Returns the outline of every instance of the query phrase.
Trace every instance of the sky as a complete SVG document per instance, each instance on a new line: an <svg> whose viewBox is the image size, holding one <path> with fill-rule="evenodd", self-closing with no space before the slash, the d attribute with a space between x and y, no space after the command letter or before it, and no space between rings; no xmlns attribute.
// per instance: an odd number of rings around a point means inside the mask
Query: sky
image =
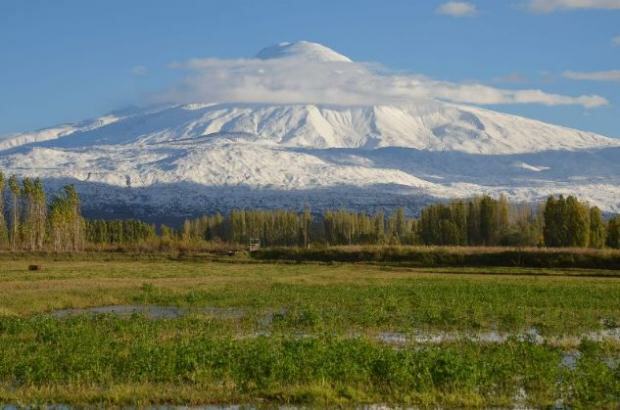
<svg viewBox="0 0 620 410"><path fill-rule="evenodd" d="M182 103L203 99L298 102L306 96L309 102L377 103L420 98L437 98L451 102L471 104L620 138L620 0L482 0L460 1L411 0L325 0L302 1L280 0L175 0L92 1L74 0L0 0L0 135L33 130L61 123L84 120L130 106L140 106L163 102ZM357 62L348 66L303 65L277 66L252 59L260 49L280 42L306 40L325 45ZM338 82L328 73L336 69L342 74Z"/></svg>

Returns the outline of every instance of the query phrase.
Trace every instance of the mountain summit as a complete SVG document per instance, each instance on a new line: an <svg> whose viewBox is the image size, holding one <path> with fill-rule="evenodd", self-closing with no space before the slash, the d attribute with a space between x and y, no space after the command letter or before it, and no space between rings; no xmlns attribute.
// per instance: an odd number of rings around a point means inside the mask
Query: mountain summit
<svg viewBox="0 0 620 410"><path fill-rule="evenodd" d="M0 169L9 174L44 178L50 187L73 182L83 196L86 214L108 216L124 215L145 218L176 218L235 207L269 207L302 208L307 204L316 210L338 207L366 210L403 206L414 212L429 201L480 194L506 194L511 200L536 201L555 193L576 194L607 211L620 211L620 140L484 109L432 100L412 101L400 104L360 104L354 105L212 102L175 105L110 114L93 120L0 138ZM322 45L308 42L284 43L261 50L256 58L275 62L308 61L348 63L352 60ZM293 85L305 79L289 79Z"/></svg>
<svg viewBox="0 0 620 410"><path fill-rule="evenodd" d="M327 47L317 43L305 41L292 42L294 43L284 42L262 49L255 57L265 60L280 58L295 58L323 62L353 62L349 58Z"/></svg>

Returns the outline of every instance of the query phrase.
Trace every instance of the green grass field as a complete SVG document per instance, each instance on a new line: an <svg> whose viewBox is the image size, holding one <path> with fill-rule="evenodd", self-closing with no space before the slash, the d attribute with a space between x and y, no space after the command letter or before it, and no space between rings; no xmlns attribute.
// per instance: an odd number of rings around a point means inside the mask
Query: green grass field
<svg viewBox="0 0 620 410"><path fill-rule="evenodd" d="M620 403L620 282L614 271L596 270L518 268L410 268L377 264L257 263L243 259L227 261L146 259L110 255L84 260L56 260L49 257L25 255L0 259L0 402L27 405L58 403L114 406L162 404L253 404L267 406L289 403L314 406L372 404L465 407L551 406L560 403L577 408L617 408ZM125 305L126 314L96 314L65 309L87 308ZM43 270L31 272L26 268L32 263L42 264Z"/></svg>

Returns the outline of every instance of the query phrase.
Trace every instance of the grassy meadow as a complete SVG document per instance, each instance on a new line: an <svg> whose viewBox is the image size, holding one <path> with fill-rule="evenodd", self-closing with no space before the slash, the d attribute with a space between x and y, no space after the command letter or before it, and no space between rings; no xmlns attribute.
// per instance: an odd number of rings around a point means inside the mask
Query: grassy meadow
<svg viewBox="0 0 620 410"><path fill-rule="evenodd" d="M379 264L343 263L289 263L257 262L241 256L219 261L192 257L170 260L163 256L101 254L96 257L27 255L0 255L0 402L27 405L54 403L109 406L167 404L250 404L264 406L283 404L347 406L382 403L428 407L551 406L559 403L576 408L617 408L620 400L620 281L614 270L504 267L411 267ZM103 306L128 306L138 310L125 314L94 314L76 309ZM29 264L41 264L41 271L28 271Z"/></svg>

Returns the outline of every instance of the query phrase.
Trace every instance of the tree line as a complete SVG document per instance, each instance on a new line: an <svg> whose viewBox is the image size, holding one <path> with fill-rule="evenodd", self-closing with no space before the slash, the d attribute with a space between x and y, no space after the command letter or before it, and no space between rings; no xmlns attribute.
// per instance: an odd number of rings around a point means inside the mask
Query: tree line
<svg viewBox="0 0 620 410"><path fill-rule="evenodd" d="M388 243L393 244L415 244L415 219L406 217L403 209L398 209L387 217L381 212L371 215L343 210L327 211L318 216L311 213L307 207L303 212L283 210L234 210L225 216L219 214L186 220L180 232L175 233L177 237L189 242L199 240L231 242L245 245L254 239L266 246L307 246L312 243L322 242L331 245L374 244ZM171 228L162 229L170 235Z"/></svg>
<svg viewBox="0 0 620 410"><path fill-rule="evenodd" d="M503 195L496 199L486 196L429 205L422 209L419 218L407 217L402 207L387 215L382 211L372 214L342 210L326 211L319 215L313 215L308 208L301 212L278 210L235 210L224 216L219 214L186 220L181 230L177 232L166 227L168 237L176 237L188 242L201 240L230 242L244 244L254 239L267 246L306 246L311 243L322 243L328 245L363 245L382 244L399 245L476 246L538 246L561 247L620 248L620 217L616 216L605 221L600 210L572 196L549 197L546 202L537 206L510 203Z"/></svg>
<svg viewBox="0 0 620 410"><path fill-rule="evenodd" d="M529 246L611 248L620 248L620 215L604 220L600 210L572 196L549 197L546 202L538 205L509 203L505 197L493 198L487 195L469 199L433 204L422 209L418 218L408 217L401 207L388 214L381 211L372 214L342 210L331 210L315 215L307 208L300 212L285 210L233 210L225 215L219 213L186 220L180 228L173 228L165 225L157 226L137 220L116 220L84 219L81 214L79 197L73 185L66 186L49 201L40 179L6 177L0 172L0 249L74 251L83 249L86 244L133 244L160 241L185 243L222 242L246 245L251 241L258 241L265 246L308 246L312 244L339 245L384 245L493 246Z"/></svg>

